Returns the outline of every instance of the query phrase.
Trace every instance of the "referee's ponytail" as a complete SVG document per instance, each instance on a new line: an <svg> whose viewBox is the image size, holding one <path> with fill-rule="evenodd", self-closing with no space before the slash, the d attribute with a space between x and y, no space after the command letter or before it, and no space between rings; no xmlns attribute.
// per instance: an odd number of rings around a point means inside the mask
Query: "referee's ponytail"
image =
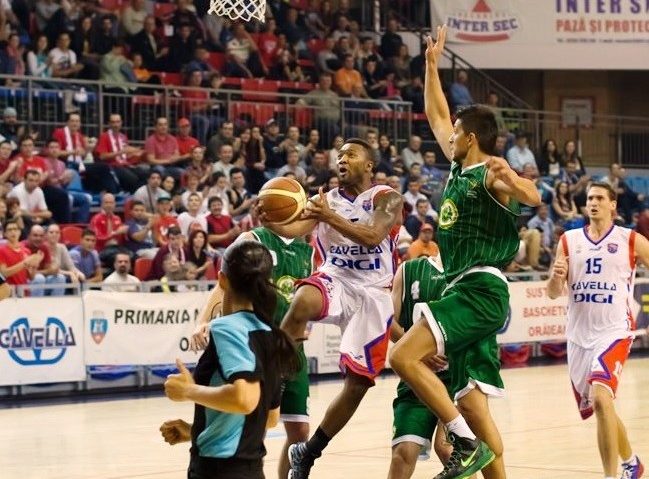
<svg viewBox="0 0 649 479"><path fill-rule="evenodd" d="M273 333L275 350L272 356L275 361L275 366L282 376L289 377L295 374L301 367L300 360L294 343L288 335L274 324L273 317L277 302L277 294L276 289L271 280L273 265L272 257L268 249L261 243L249 240L239 241L228 247L224 254L223 259L222 269L236 294L249 300L253 305L253 310L257 317L271 328Z"/></svg>

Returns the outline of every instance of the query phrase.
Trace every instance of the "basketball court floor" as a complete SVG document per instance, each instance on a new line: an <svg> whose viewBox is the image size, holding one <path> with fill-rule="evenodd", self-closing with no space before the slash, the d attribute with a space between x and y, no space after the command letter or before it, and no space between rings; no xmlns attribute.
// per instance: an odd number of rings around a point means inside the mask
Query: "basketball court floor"
<svg viewBox="0 0 649 479"><path fill-rule="evenodd" d="M173 403L162 396L153 398L87 402L78 404L35 406L0 410L0 478L5 479L184 479L188 458L188 445L169 446L163 441L157 429L164 420L178 418L192 421L193 409L191 403ZM508 391L507 399L492 401L492 409L504 438L508 479L593 479L602 477L596 443L594 418L582 423L577 412L564 365L506 369L503 374ZM378 381L346 429L335 439L312 471L312 479L386 478L390 458L391 404L398 379L390 376ZM649 463L649 358L629 359L623 374L617 404L618 410L626 424L634 450ZM340 388L340 381L324 381L313 387L311 401L312 427L316 426L330 400ZM284 438L281 425L269 432L267 441L266 478L276 478L277 458ZM432 459L418 464L414 478L430 478L440 470L439 461Z"/></svg>

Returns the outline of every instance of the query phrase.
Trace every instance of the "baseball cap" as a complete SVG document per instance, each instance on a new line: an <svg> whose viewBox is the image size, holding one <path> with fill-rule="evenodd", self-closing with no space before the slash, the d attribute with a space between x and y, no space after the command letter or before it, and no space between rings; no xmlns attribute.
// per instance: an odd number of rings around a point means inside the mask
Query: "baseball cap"
<svg viewBox="0 0 649 479"><path fill-rule="evenodd" d="M186 118L180 118L178 121L178 125L179 127L186 126L190 126L190 121Z"/></svg>
<svg viewBox="0 0 649 479"><path fill-rule="evenodd" d="M275 118L270 118L266 123L266 127L268 127L274 124L278 124Z"/></svg>
<svg viewBox="0 0 649 479"><path fill-rule="evenodd" d="M157 199L157 203L168 202L172 201L170 200L172 199L168 196L159 196Z"/></svg>
<svg viewBox="0 0 649 479"><path fill-rule="evenodd" d="M8 107L4 109L3 113L3 117L9 117L13 116L16 117L17 115L17 111L15 108L11 107Z"/></svg>
<svg viewBox="0 0 649 479"><path fill-rule="evenodd" d="M432 231L434 230L433 226L427 223L421 226L420 231Z"/></svg>

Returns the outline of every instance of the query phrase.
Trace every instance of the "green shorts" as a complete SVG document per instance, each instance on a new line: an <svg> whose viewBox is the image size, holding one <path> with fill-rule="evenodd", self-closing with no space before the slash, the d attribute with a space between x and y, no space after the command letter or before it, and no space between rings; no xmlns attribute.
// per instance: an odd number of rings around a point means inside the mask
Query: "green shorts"
<svg viewBox="0 0 649 479"><path fill-rule="evenodd" d="M300 346L299 353L302 367L298 373L291 379L284 382L281 402L280 407L280 419L285 422L309 422L308 408L309 388L308 362L305 355L303 346Z"/></svg>
<svg viewBox="0 0 649 479"><path fill-rule="evenodd" d="M421 446L421 455L429 457L430 453L433 435L439 419L422 403L408 385L400 381L397 388L397 396L393 402L393 430L392 447L404 442L411 442ZM448 371L438 372L438 376L447 387L450 376Z"/></svg>
<svg viewBox="0 0 649 479"><path fill-rule="evenodd" d="M452 398L458 399L477 386L486 394L494 396L503 396L503 384L500 375L500 364L496 333L504 324L509 313L509 291L506 282L494 274L483 272L475 272L466 275L446 291L440 300L415 304L413 317L424 316L436 340L438 352L447 356L451 375L449 391Z"/></svg>

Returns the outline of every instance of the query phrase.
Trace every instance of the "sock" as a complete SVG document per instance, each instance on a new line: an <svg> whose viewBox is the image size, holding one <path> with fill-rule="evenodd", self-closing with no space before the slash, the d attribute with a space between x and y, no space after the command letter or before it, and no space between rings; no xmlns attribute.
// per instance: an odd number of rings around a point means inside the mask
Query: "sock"
<svg viewBox="0 0 649 479"><path fill-rule="evenodd" d="M633 455L633 452L627 460L622 460L623 464L632 465L636 465L637 463L637 459L634 453Z"/></svg>
<svg viewBox="0 0 649 479"><path fill-rule="evenodd" d="M472 440L476 439L476 437L471 430L462 415L459 415L454 419L445 425L448 431L453 433L458 436L468 438Z"/></svg>
<svg viewBox="0 0 649 479"><path fill-rule="evenodd" d="M317 458L321 456L322 452L327 446L331 439L326 434L319 426L312 437L310 438L306 444L308 453L314 458Z"/></svg>

